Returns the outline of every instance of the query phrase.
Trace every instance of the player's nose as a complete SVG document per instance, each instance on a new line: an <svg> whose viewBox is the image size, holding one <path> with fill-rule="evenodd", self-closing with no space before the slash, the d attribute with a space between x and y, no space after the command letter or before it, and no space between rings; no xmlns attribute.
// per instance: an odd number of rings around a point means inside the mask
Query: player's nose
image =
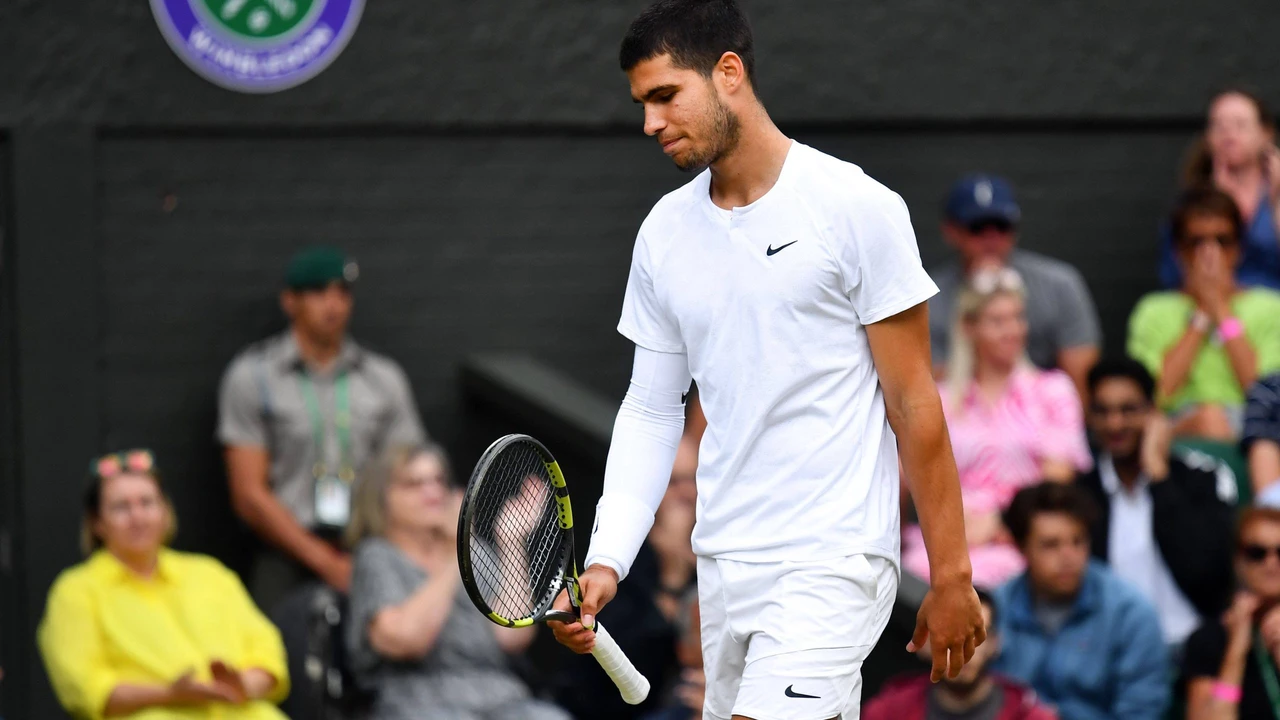
<svg viewBox="0 0 1280 720"><path fill-rule="evenodd" d="M644 133L649 136L656 136L666 127L667 123L658 110L652 106L646 105L645 110Z"/></svg>

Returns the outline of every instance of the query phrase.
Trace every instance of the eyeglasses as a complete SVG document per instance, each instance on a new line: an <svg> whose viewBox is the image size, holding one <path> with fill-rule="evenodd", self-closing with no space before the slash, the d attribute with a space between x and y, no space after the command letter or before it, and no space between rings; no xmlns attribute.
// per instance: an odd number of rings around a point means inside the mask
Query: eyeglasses
<svg viewBox="0 0 1280 720"><path fill-rule="evenodd" d="M142 449L135 449L120 452L110 453L92 461L90 467L90 473L104 480L109 479L124 473L149 473L155 468L154 455L150 450Z"/></svg>
<svg viewBox="0 0 1280 720"><path fill-rule="evenodd" d="M967 225L966 229L970 234L977 235L983 234L988 230L993 230L1000 233L1010 233L1014 228L1013 224L1005 220L990 218L981 219Z"/></svg>
<svg viewBox="0 0 1280 720"><path fill-rule="evenodd" d="M1274 546L1266 546L1258 544L1248 544L1241 547L1240 554L1247 562L1256 564L1265 561L1269 555L1274 555L1280 560L1280 547Z"/></svg>
<svg viewBox="0 0 1280 720"><path fill-rule="evenodd" d="M1014 269L1006 267L985 269L974 274L969 281L970 287L977 293L981 295L989 295L998 291L1015 292L1020 293L1024 291L1025 286L1021 277Z"/></svg>

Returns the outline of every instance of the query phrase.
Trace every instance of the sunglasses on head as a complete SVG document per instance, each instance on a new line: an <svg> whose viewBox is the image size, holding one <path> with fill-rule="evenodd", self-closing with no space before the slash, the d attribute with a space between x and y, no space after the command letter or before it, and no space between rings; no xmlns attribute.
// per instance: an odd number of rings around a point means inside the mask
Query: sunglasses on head
<svg viewBox="0 0 1280 720"><path fill-rule="evenodd" d="M988 230L993 230L1002 233L1007 233L1012 231L1014 227L1009 221L996 218L983 218L968 224L966 228L970 234L979 235L984 233Z"/></svg>
<svg viewBox="0 0 1280 720"><path fill-rule="evenodd" d="M982 270L974 274L970 279L970 285L973 290L980 295L989 295L998 291L1013 292L1023 292L1024 284L1020 275L1013 268L1003 267Z"/></svg>
<svg viewBox="0 0 1280 720"><path fill-rule="evenodd" d="M107 454L91 462L90 472L101 479L106 480L125 473L144 473L151 472L155 466L153 453L149 450L143 449L136 449Z"/></svg>
<svg viewBox="0 0 1280 720"><path fill-rule="evenodd" d="M1274 555L1280 560L1280 547L1274 546L1267 546L1252 543L1241 546L1240 555L1247 561L1251 563L1260 563L1266 560L1269 555Z"/></svg>

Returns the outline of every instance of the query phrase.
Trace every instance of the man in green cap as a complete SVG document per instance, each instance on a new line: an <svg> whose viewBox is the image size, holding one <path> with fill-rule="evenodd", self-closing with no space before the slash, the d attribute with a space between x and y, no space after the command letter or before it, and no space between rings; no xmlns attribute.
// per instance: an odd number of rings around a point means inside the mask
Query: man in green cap
<svg viewBox="0 0 1280 720"><path fill-rule="evenodd" d="M224 447L232 501L235 511L263 542L248 579L251 593L282 629L293 666L298 642L305 643L308 628L300 624L309 616L312 596L326 585L345 593L350 580L351 562L339 541L349 517L352 484L362 465L387 446L421 444L426 438L406 375L396 362L357 345L346 333L353 306L351 289L359 274L356 264L335 248L318 247L302 251L289 263L279 301L290 323L285 331L249 346L232 361L223 378L219 398L218 439Z"/></svg>

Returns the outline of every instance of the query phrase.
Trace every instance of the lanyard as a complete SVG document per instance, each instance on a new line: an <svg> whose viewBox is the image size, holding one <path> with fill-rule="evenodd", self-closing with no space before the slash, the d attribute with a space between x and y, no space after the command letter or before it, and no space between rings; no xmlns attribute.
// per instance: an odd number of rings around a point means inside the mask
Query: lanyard
<svg viewBox="0 0 1280 720"><path fill-rule="evenodd" d="M1280 720L1280 681L1277 677L1277 669L1269 651L1265 647L1259 631L1255 629L1253 643L1253 648L1270 702L1272 707L1274 717Z"/></svg>
<svg viewBox="0 0 1280 720"><path fill-rule="evenodd" d="M351 447L348 373L342 371L337 377L334 384L335 407L334 418L335 433L339 444L339 460L338 477L348 484L354 480L354 472L351 460ZM315 437L317 461L313 469L317 479L329 474L327 466L325 448L326 444L325 421L320 409L314 384L309 373L304 370L298 377L301 392L305 401Z"/></svg>

